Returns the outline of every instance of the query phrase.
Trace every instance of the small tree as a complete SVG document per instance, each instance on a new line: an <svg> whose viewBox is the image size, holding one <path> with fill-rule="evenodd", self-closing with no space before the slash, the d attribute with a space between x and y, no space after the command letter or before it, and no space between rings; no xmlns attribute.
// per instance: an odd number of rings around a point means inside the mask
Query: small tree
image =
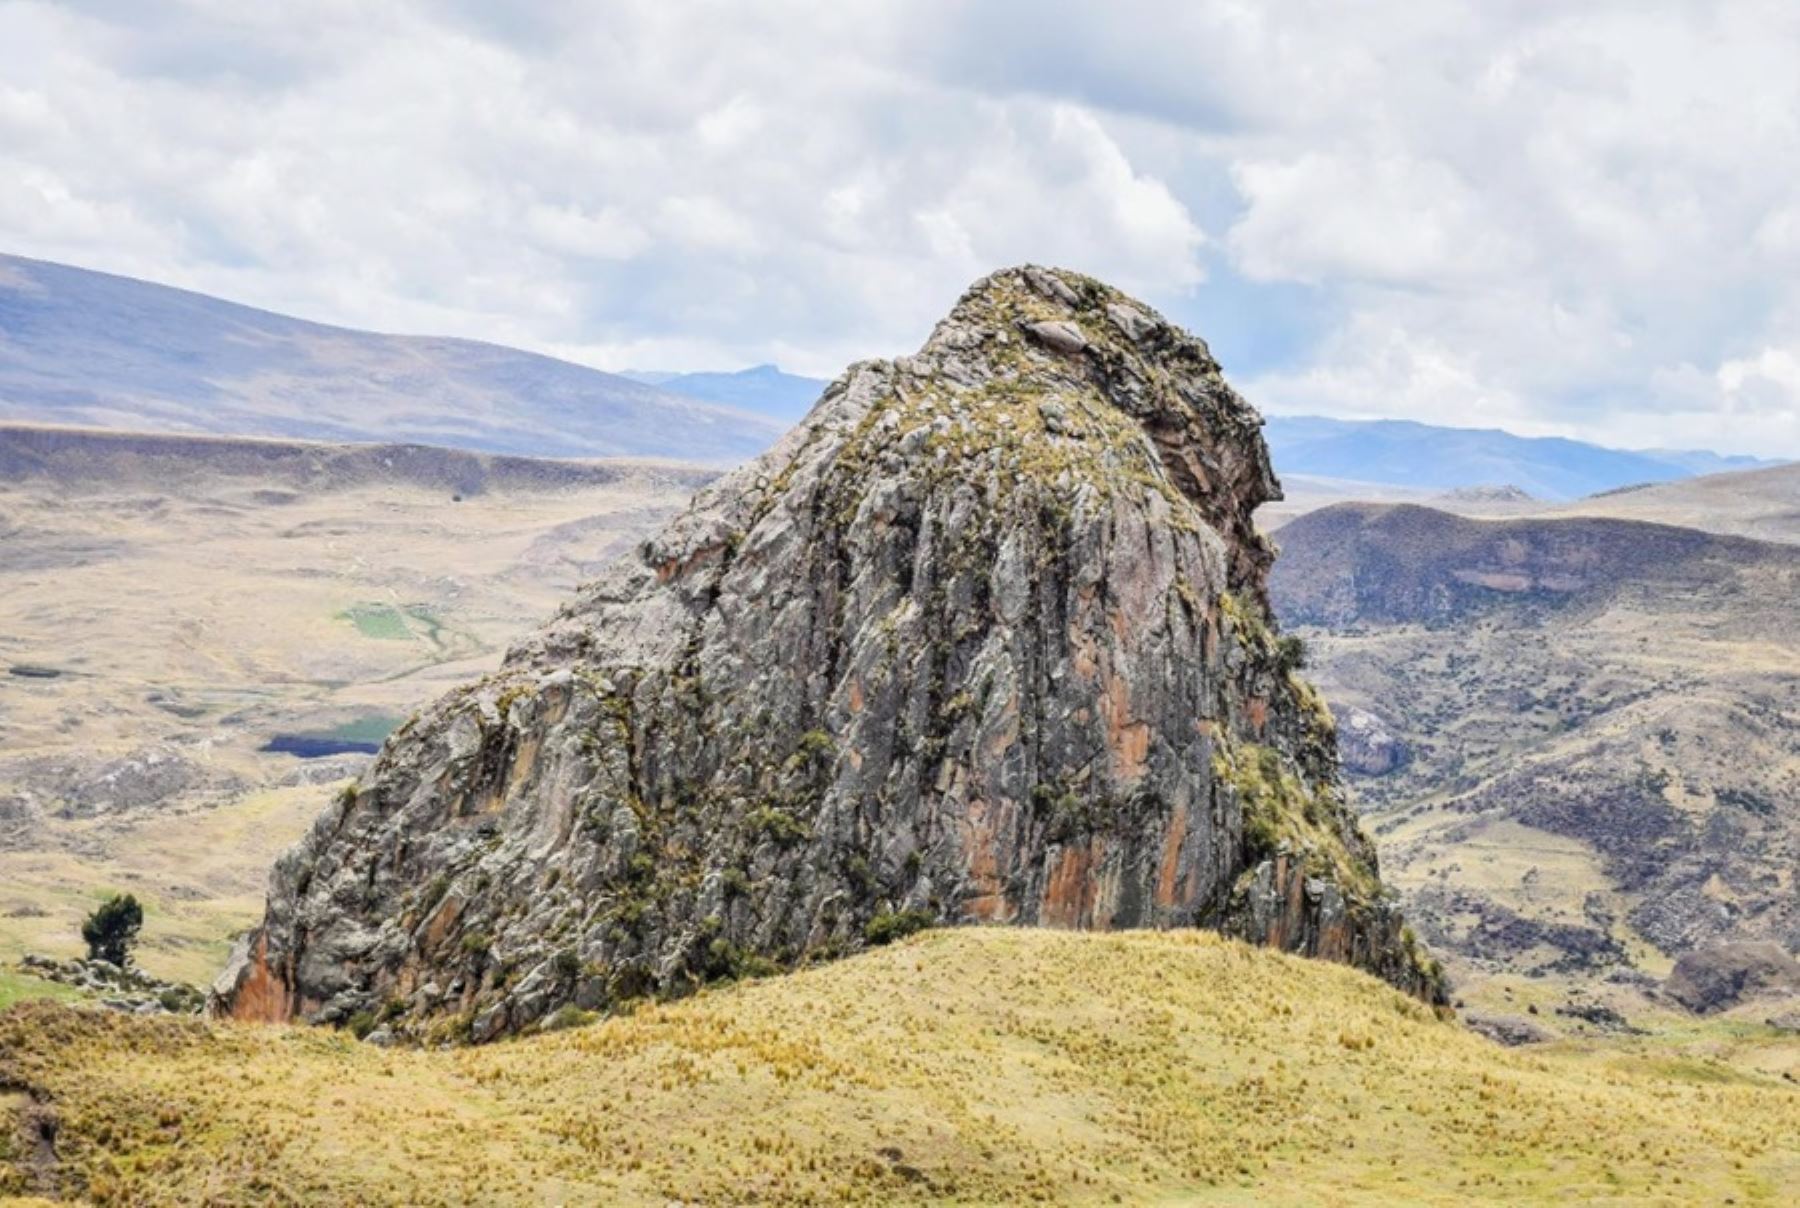
<svg viewBox="0 0 1800 1208"><path fill-rule="evenodd" d="M113 896L104 902L83 922L82 933L91 959L103 959L123 968L128 961L130 950L136 941L143 922L143 909L132 894Z"/></svg>
<svg viewBox="0 0 1800 1208"><path fill-rule="evenodd" d="M1275 649L1276 663L1280 670L1286 673L1294 673L1307 667L1307 652L1303 639L1294 635L1284 635L1277 639Z"/></svg>

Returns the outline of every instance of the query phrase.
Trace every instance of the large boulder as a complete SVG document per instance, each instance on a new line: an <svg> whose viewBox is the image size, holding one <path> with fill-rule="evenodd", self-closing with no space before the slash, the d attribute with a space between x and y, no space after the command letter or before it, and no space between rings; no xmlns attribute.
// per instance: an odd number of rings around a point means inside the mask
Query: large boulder
<svg viewBox="0 0 1800 1208"><path fill-rule="evenodd" d="M1774 942L1741 942L1710 945L1688 953L1679 958L1664 985L1666 993L1696 1014L1722 1011L1754 997L1800 995L1800 961Z"/></svg>
<svg viewBox="0 0 1800 1208"><path fill-rule="evenodd" d="M1356 963L1427 999L1442 999L1441 980L1382 893L1373 850L1341 798L1329 714L1278 647L1264 589L1272 554L1251 513L1278 493L1255 412L1229 388L1205 345L1113 290L1073 273L1025 267L978 281L914 357L854 365L774 451L704 491L684 515L581 592L552 623L509 653L499 674L445 697L396 732L374 765L274 870L265 920L242 944L216 990L216 1010L244 1018L384 1021L389 1034L489 1039L535 1025L568 1003L588 1008L851 951L925 924L976 922L1086 928L1209 926L1287 949Z"/></svg>

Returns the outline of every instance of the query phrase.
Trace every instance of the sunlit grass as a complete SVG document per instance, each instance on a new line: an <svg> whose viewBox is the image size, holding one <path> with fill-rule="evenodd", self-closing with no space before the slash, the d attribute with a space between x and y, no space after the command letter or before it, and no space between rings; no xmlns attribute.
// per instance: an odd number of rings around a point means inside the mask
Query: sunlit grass
<svg viewBox="0 0 1800 1208"><path fill-rule="evenodd" d="M997 929L938 932L803 974L735 986L579 1029L480 1049L390 1053L323 1031L129 1020L37 1005L0 1021L0 1074L49 1094L64 1119L57 1151L100 1203L241 1193L369 1203L767 1201L1138 1202L1208 1196L1247 1202L1355 1203L1570 1200L1774 1203L1800 1179L1800 1094L1740 1065L1654 1045L1503 1051L1354 970L1259 951L1203 933L1078 934Z"/></svg>
<svg viewBox="0 0 1800 1208"><path fill-rule="evenodd" d="M80 991L68 986L8 970L0 970L0 1011L19 1002L43 999L62 1001L76 1000L82 997Z"/></svg>

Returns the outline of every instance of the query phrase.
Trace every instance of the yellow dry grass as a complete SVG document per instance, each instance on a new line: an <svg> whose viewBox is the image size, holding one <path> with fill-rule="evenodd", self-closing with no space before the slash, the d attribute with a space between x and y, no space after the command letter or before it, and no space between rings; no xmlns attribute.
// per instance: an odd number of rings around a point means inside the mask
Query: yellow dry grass
<svg viewBox="0 0 1800 1208"><path fill-rule="evenodd" d="M232 937L259 917L269 866L300 835L336 790L307 761L261 749L276 733L325 731L361 719L403 718L440 692L496 669L505 646L555 610L580 580L653 528L686 499L688 480L649 472L578 489L496 490L451 503L449 491L409 484L287 487L209 467L202 447L167 470L116 481L88 473L71 482L27 476L0 482L0 937L0 969L9 969L23 952L77 956L81 918L110 892L132 891L148 914L138 961L156 976L205 983L218 972ZM72 764L91 785L113 759L175 755L229 787L189 786L153 802L117 806L98 788L89 802L72 799L56 769ZM398 637L374 636L355 618L380 614ZM54 669L56 678L8 674L18 665Z"/></svg>
<svg viewBox="0 0 1800 1208"><path fill-rule="evenodd" d="M474 1050L384 1052L323 1031L121 1019L39 1003L0 1018L0 1080L30 1087L58 1112L61 1190L105 1202L541 1203L546 1202L1178 1202L1353 1204L1497 1202L1776 1203L1800 1184L1800 1092L1768 1072L1776 1033L1744 1027L1683 1046L1651 1039L1600 1046L1504 1051L1350 969L1286 957L1195 932L1098 935L969 928L942 932L788 977L730 987L575 1030ZM43 1171L21 1164L11 1189L28 1192Z"/></svg>

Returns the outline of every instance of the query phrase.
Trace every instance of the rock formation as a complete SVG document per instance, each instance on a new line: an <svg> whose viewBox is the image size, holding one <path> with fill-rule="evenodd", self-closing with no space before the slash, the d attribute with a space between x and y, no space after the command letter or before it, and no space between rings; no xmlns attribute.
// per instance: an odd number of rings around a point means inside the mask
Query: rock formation
<svg viewBox="0 0 1800 1208"><path fill-rule="evenodd" d="M1271 628L1264 583L1273 551L1252 525L1253 508L1279 494L1254 411L1228 387L1204 345L1113 290L1069 272L1025 267L978 281L914 356L853 366L773 452L706 489L682 517L591 585L488 679L442 699L395 733L376 762L274 869L265 921L245 940L216 988L215 1009L240 1017L351 1023L409 1036L484 1040L534 1026L566 1004L589 1008L838 954L932 923L986 922L1081 928L1208 926L1293 951L1355 963L1424 998L1442 1000L1442 982L1382 895L1372 847L1341 800L1330 717Z"/></svg>
<svg viewBox="0 0 1800 1208"><path fill-rule="evenodd" d="M1704 1014L1735 1007L1743 1000L1759 996L1791 998L1800 994L1800 961L1778 944L1764 941L1715 944L1686 953L1677 961L1663 987L1669 996L1691 1011Z"/></svg>

